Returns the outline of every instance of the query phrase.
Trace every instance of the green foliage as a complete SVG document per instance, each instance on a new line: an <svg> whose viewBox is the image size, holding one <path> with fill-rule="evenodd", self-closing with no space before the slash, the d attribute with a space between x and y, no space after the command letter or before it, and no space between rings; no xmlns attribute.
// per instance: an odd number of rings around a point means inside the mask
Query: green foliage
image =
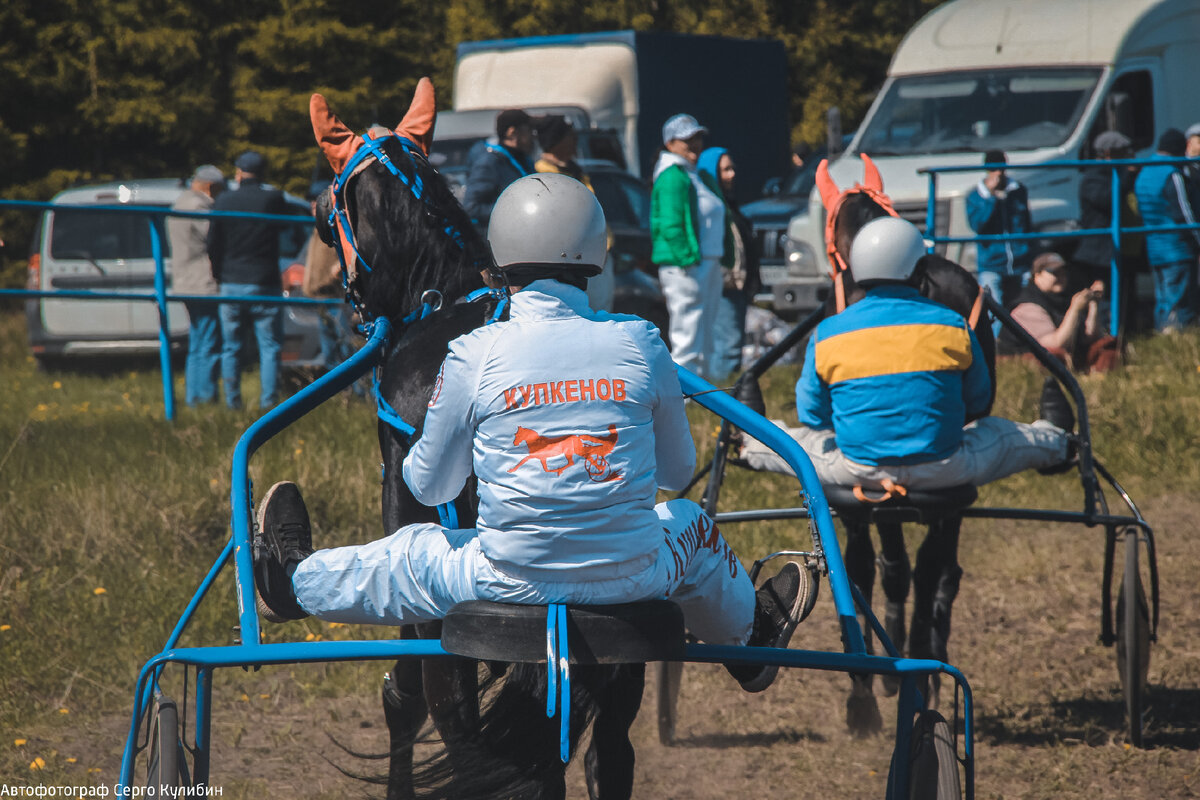
<svg viewBox="0 0 1200 800"><path fill-rule="evenodd" d="M272 181L298 194L327 167L318 158L306 114L310 93L323 92L339 114L356 125L397 123L420 76L431 75L449 105L456 49L460 41L629 29L780 39L789 54L792 138L816 144L824 140L825 109L840 106L846 131L854 128L884 75L888 60L902 33L937 0L730 0L571 2L564 0L396 0L392 2L344 3L333 0L97 0L9 0L0 6L0 62L6 66L5 90L0 95L0 197L44 200L74 181L186 176L199 163L215 163L229 171L236 154L251 147L268 156ZM32 212L0 212L0 237L9 243L9 258L25 252L33 227ZM0 274L3 286L20 285L22 270L10 263Z"/></svg>

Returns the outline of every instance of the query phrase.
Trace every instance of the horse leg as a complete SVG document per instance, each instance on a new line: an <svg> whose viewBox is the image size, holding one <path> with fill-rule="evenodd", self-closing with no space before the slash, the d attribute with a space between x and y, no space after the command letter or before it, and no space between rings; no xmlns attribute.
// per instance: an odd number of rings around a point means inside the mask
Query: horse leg
<svg viewBox="0 0 1200 800"><path fill-rule="evenodd" d="M865 522L846 520L845 526L847 534L844 559L848 576L860 590L869 607L871 601L875 576L875 554L870 535L870 524ZM879 731L882 727L882 720L873 691L873 675L869 673L851 673L852 688L846 703L846 722L853 736L861 738ZM868 653L874 653L873 633L861 613L860 620Z"/></svg>
<svg viewBox="0 0 1200 800"><path fill-rule="evenodd" d="M420 729L429 714L424 697L421 676L421 663L412 659L398 660L392 669L385 677L382 693L384 713L389 733L389 763L387 800L411 800L415 797L413 783L413 745ZM411 626L402 626L400 638L414 638L415 632Z"/></svg>
<svg viewBox="0 0 1200 800"><path fill-rule="evenodd" d="M637 715L641 703L645 680L645 663L618 666L615 679L606 686L598 698L596 715L593 722L591 743L585 756L585 774L590 800L621 800L632 796L635 756L634 749L629 739L629 730Z"/></svg>
<svg viewBox="0 0 1200 800"><path fill-rule="evenodd" d="M444 744L453 770L457 772L465 766L458 761L461 751L470 749L456 746L461 742L471 742L477 737L480 727L479 713L477 661L465 658L454 658L421 661L422 681L430 716ZM441 638L441 621L415 625L419 637L428 639Z"/></svg>
<svg viewBox="0 0 1200 800"><path fill-rule="evenodd" d="M930 527L930 531L918 551L916 568L913 575L914 591L914 608L911 629L910 654L911 658L927 658L945 662L948 657L948 641L950 633L951 608L958 591L962 570L958 564L957 551L962 516L954 515L940 519ZM929 682L926 694L927 707L936 709L940 685L935 674Z"/></svg>
<svg viewBox="0 0 1200 800"><path fill-rule="evenodd" d="M884 624L885 633L902 656L906 645L905 617L905 607L911 581L911 569L903 534L903 524L896 522L881 522L876 525L880 537L881 549L878 562L881 572L881 581L886 600ZM884 696L893 696L898 692L900 680L897 676L883 675L881 679Z"/></svg>

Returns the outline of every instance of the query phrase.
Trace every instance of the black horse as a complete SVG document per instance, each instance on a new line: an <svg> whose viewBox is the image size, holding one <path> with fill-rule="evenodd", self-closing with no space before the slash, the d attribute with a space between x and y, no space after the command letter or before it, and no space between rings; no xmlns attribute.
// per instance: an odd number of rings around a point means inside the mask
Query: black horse
<svg viewBox="0 0 1200 800"><path fill-rule="evenodd" d="M962 573L957 556L962 515L951 513L933 520L917 553L915 570L911 568L900 522L877 522L881 551L878 559L886 601L884 626L894 644L903 652L905 645L905 606L911 582L914 598L912 621L907 633L909 657L945 660L951 611ZM833 314L861 299L866 292L855 283L848 262L851 245L856 234L871 220L895 213L883 189L879 173L869 158L864 155L864 182L841 193L829 177L825 163L818 168L817 183L829 217L826 232L828 254L836 269L837 292L826 302L825 315ZM980 288L974 277L961 266L936 254L927 254L918 262L914 275L915 288L923 295L955 310L970 322L986 358L993 389L987 407L978 417L988 416L995 399L995 341L982 306ZM875 581L877 561L867 522L844 520L847 535L844 558L848 575L870 604ZM882 721L872 691L872 675L854 675L847 705L847 724L857 736L879 731ZM927 688L927 701L936 706L937 683L934 679ZM884 676L884 693L896 694L898 683ZM868 648L872 648L872 637L866 628Z"/></svg>
<svg viewBox="0 0 1200 800"><path fill-rule="evenodd" d="M476 513L475 487L469 484L450 509L438 511L419 504L403 481L400 466L410 446L420 436L426 409L450 341L495 318L503 296L485 293L480 301L463 302L484 287L483 274L493 266L489 248L446 184L426 159L436 110L432 83L422 78L409 111L394 132L378 127L358 137L331 113L323 97L314 94L309 107L315 136L338 178L318 203L318 229L323 241L342 250L347 294L365 322L385 316L396 330L381 364L379 387L379 442L384 466L382 504L384 534L390 534L405 524L440 521L453 527L471 527ZM555 798L565 796L564 766L559 757L559 722L545 716L545 669L539 665L482 665L465 659L425 661L400 660L384 680L383 701L390 737L388 800L422 797L474 797ZM631 796L634 752L627 735L642 700L644 665L607 667L579 666L572 670L571 753L589 722L595 724L585 766L592 798ZM414 764L414 744L430 716L445 747L432 758ZM401 628L402 638L439 638L440 621Z"/></svg>

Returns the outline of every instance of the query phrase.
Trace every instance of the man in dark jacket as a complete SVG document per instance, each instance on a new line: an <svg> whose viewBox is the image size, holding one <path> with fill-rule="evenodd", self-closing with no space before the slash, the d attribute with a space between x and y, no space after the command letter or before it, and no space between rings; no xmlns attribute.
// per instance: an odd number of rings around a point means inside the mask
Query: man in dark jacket
<svg viewBox="0 0 1200 800"><path fill-rule="evenodd" d="M1197 309L1197 255L1200 251L1200 229L1150 233L1146 235L1147 255L1154 274L1155 300L1154 320L1156 329L1161 332L1173 332L1196 321ZM1183 157L1185 150L1185 135L1177 129L1168 129L1161 135L1154 158L1164 160L1162 164L1150 164L1143 167L1134 186L1144 226L1196 223L1186 181L1178 166L1166 160Z"/></svg>
<svg viewBox="0 0 1200 800"><path fill-rule="evenodd" d="M1004 166L1007 162L1005 154L997 149L985 153L984 163L991 166L974 191L966 196L966 206L968 222L974 232L981 235L1024 234L1032 232L1032 224L1026 188L1006 173ZM1032 255L1029 240L977 242L977 266L979 283L1005 305L1009 305L1022 286L1028 282ZM999 334L998 322L994 331Z"/></svg>
<svg viewBox="0 0 1200 800"><path fill-rule="evenodd" d="M213 272L223 296L280 296L282 292L279 265L279 225L260 220L214 217L210 226L207 241ZM278 305L235 303L223 303L220 308L222 339L221 371L227 405L231 408L241 408L241 362L245 326L252 325L258 347L261 370L260 406L265 409L278 402L278 378L282 337L282 307ZM261 181L266 166L265 159L258 152L246 151L235 161L237 190L221 194L214 203L213 212L241 212L282 215L288 212L281 190L266 188Z"/></svg>
<svg viewBox="0 0 1200 800"><path fill-rule="evenodd" d="M521 109L508 109L497 115L496 124L498 145L487 143L476 152L470 163L463 201L464 208L478 227L486 232L494 203L505 188L519 178L534 173L534 166L530 158L534 148L532 118Z"/></svg>

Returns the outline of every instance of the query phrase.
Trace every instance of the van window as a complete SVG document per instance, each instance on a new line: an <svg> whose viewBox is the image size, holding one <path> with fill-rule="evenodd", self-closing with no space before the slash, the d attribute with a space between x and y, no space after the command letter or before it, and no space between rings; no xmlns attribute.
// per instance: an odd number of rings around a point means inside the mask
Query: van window
<svg viewBox="0 0 1200 800"><path fill-rule="evenodd" d="M60 209L53 214L51 226L50 257L56 259L87 259L94 260L137 259L153 259L153 253L147 218L141 215L67 210ZM164 228L162 218L155 218L154 223L157 228L164 258L170 255L169 241Z"/></svg>
<svg viewBox="0 0 1200 800"><path fill-rule="evenodd" d="M1151 74L1146 70L1138 70L1121 74L1115 79L1093 124L1087 140L1086 150L1090 153L1091 144L1100 133L1109 130L1119 131L1131 139L1134 150L1141 150L1155 144L1153 89Z"/></svg>
<svg viewBox="0 0 1200 800"><path fill-rule="evenodd" d="M1021 68L972 71L931 75L905 76L894 79L872 117L865 122L857 150L873 155L912 155L993 150L1016 151L1061 145L1074 131L1100 77L1099 68Z"/></svg>

